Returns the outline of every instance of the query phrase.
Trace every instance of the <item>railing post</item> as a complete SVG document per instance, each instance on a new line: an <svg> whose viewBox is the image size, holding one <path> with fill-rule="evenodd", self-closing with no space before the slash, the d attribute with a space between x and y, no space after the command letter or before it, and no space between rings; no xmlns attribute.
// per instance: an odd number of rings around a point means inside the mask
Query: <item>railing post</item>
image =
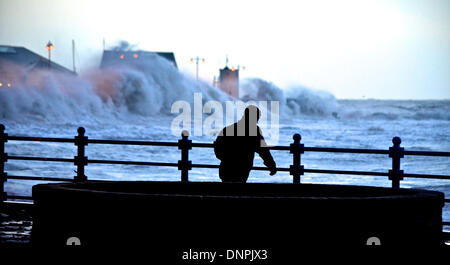
<svg viewBox="0 0 450 265"><path fill-rule="evenodd" d="M7 153L5 153L5 143L7 142L8 134L4 133L6 127L2 124L0 124L0 203L2 203L7 200L7 195L4 188L4 184L7 180L7 174L5 171L5 163L7 160Z"/></svg>
<svg viewBox="0 0 450 265"><path fill-rule="evenodd" d="M393 146L389 148L389 155L392 159L392 168L389 172L389 178L392 182L392 188L399 188L400 186L400 180L403 180L403 170L400 170L400 158L404 158L404 148L400 147L401 141L400 137L394 137L392 140Z"/></svg>
<svg viewBox="0 0 450 265"><path fill-rule="evenodd" d="M290 153L293 154L293 165L290 166L290 173L293 177L293 183L296 184L300 184L300 176L304 174L304 167L301 163L301 156L304 152L304 145L300 143L301 139L301 135L296 133L293 137L294 143L290 145Z"/></svg>
<svg viewBox="0 0 450 265"><path fill-rule="evenodd" d="M81 181L86 181L87 179L86 175L85 174L85 167L88 163L88 159L85 155L85 148L88 144L88 137L84 136L85 132L85 130L83 127L79 127L77 131L79 136L75 136L75 140L74 142L77 147L77 156L74 157L74 163L77 167L77 174L74 178L74 181L78 182Z"/></svg>
<svg viewBox="0 0 450 265"><path fill-rule="evenodd" d="M189 159L189 151L192 147L192 141L188 139L189 134L187 131L183 131L181 135L182 137L183 138L178 141L178 149L181 150L181 160L178 161L178 169L181 170L181 181L184 182L188 182L188 171L192 169L192 163Z"/></svg>

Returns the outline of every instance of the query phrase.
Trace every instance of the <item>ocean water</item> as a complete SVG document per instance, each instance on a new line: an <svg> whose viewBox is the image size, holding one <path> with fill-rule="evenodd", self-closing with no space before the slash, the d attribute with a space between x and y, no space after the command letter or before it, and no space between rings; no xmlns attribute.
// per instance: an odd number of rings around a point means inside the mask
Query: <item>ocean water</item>
<svg viewBox="0 0 450 265"><path fill-rule="evenodd" d="M178 114L171 113L173 103L181 99L194 108L194 93L202 96L202 105L213 100L225 106L225 102L234 100L206 83L196 81L180 72L163 59L156 56L153 61L125 67L95 70L80 76L69 76L43 71L29 72L25 69L6 67L15 71L6 74L16 77L17 85L0 89L0 122L6 126L6 132L12 136L29 136L73 138L79 126L83 126L89 139L115 139L128 140L177 141L180 137L172 131L172 123ZM278 123L272 123L272 118L261 126L264 134L270 131L278 132L278 145L290 145L294 133L301 133L304 146L388 149L392 144L392 137L399 136L402 140L402 146L407 150L450 151L450 101L366 100L338 100L330 93L312 90L302 86L281 89L272 83L258 78L252 78L241 81L241 91L244 101L269 102L277 101L279 105ZM387 172L391 167L391 159L385 155L324 153L307 152L302 157L302 163L306 168ZM167 162L176 163L180 158L180 151L175 147L129 146L89 144L86 148L86 155L91 159ZM143 166L90 164L85 168L88 179L115 180L159 180L180 181L180 173L176 168ZM72 163L9 160L6 164L6 170L9 175L73 178L76 168ZM9 141L6 145L6 152L10 155L72 158L76 155L76 147L69 143L56 143ZM450 157L406 156L400 163L405 173L418 173L450 175ZM310 174L301 177L301 183L315 183L361 185L390 187L391 183L386 177ZM420 188L442 191L450 198L450 181L406 178L400 183L403 188ZM32 186L42 181L9 180L4 184L7 194L30 196ZM279 172L273 177L265 171L252 171L248 182L272 182L287 183L292 182L292 177L286 172ZM195 148L189 152L192 163L219 164L212 149ZM190 181L219 181L217 169L205 169L195 168L188 173ZM217 132L228 123L224 120L202 135L190 137L195 142L213 142ZM288 151L271 151L278 167L289 167L293 158ZM450 207L448 203L444 209L444 220L450 220ZM264 110L270 118L275 109L268 108ZM263 166L261 159L256 156L255 166ZM209 114L205 113L199 116L205 121Z"/></svg>

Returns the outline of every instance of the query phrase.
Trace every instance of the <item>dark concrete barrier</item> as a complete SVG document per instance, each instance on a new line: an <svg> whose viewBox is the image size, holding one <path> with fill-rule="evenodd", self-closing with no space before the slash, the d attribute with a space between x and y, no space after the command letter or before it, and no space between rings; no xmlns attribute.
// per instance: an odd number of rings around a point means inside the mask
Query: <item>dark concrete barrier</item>
<svg viewBox="0 0 450 265"><path fill-rule="evenodd" d="M64 246L69 238L77 237L83 246L128 246L132 245L148 247L151 252L200 248L259 249L293 249L299 246L365 246L369 238L377 237L383 245L442 245L442 208L444 204L444 195L439 192L411 189L396 189L376 187L333 185L252 183L242 184L198 182L85 182L83 183L45 184L33 186L33 198L36 206L32 234L32 243L38 245Z"/></svg>

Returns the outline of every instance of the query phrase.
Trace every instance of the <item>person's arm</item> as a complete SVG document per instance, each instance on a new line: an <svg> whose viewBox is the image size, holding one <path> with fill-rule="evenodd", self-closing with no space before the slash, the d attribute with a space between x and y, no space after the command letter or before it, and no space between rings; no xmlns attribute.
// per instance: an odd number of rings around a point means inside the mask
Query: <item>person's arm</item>
<svg viewBox="0 0 450 265"><path fill-rule="evenodd" d="M265 165L269 168L270 172L270 176L276 174L277 170L276 168L276 164L269 150L260 130L258 126L258 139L259 137L258 146L256 150L256 151L260 156L263 160Z"/></svg>

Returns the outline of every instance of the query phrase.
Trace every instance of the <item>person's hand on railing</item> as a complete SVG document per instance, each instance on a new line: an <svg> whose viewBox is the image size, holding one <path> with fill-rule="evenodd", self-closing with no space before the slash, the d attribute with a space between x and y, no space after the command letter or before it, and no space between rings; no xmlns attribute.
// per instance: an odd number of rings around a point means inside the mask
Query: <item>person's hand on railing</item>
<svg viewBox="0 0 450 265"><path fill-rule="evenodd" d="M276 174L277 172L277 168L275 167L271 168L270 169L270 175L272 176Z"/></svg>

